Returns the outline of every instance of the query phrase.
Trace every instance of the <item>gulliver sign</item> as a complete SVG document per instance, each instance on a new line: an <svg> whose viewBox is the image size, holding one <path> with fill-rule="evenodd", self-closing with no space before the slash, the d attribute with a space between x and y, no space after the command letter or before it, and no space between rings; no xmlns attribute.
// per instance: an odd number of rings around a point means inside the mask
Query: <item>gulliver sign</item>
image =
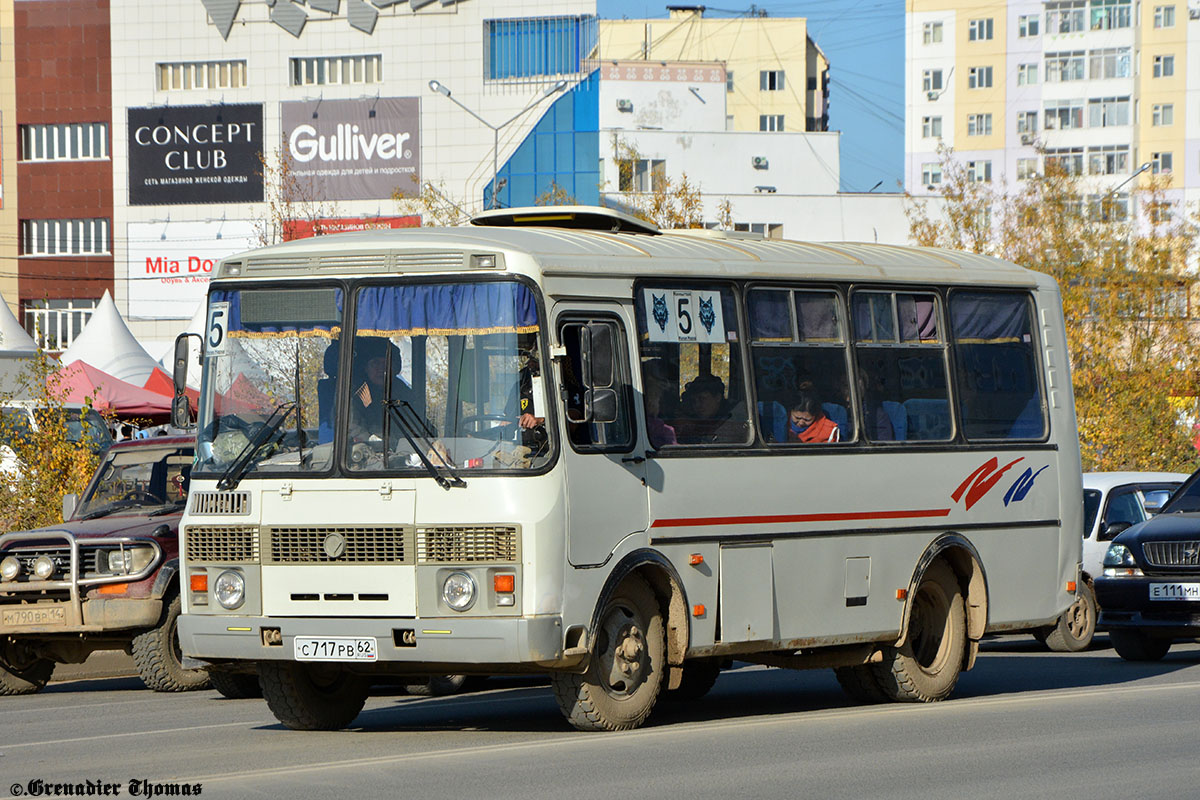
<svg viewBox="0 0 1200 800"><path fill-rule="evenodd" d="M128 108L129 187L130 205L158 205L188 203L256 202L264 199L261 169L263 113L261 104Z"/></svg>
<svg viewBox="0 0 1200 800"><path fill-rule="evenodd" d="M419 100L411 98L375 98L360 100L323 100L280 103L286 151L291 159L291 174L297 180L302 193L326 200L390 199L396 189L414 195L419 185Z"/></svg>

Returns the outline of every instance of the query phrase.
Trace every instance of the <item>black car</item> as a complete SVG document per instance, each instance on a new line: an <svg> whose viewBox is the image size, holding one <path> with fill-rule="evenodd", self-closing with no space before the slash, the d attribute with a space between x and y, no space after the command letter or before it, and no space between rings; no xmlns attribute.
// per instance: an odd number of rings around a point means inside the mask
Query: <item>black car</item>
<svg viewBox="0 0 1200 800"><path fill-rule="evenodd" d="M1200 638L1200 474L1198 470L1175 492L1157 516L1128 528L1114 538L1103 560L1102 575L1095 578L1095 596L1101 608L1097 629L1107 631L1114 648L1121 657L1133 661L1155 661L1165 656L1174 641Z"/></svg>

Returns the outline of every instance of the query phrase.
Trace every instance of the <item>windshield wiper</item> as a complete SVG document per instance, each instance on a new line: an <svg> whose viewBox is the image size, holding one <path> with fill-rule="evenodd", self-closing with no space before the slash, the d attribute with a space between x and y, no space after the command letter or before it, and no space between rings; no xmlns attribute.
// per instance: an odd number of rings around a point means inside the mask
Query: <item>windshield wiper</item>
<svg viewBox="0 0 1200 800"><path fill-rule="evenodd" d="M137 505L138 501L130 499L124 499L111 502L99 508L77 517L80 520L90 520L109 515L117 511Z"/></svg>
<svg viewBox="0 0 1200 800"><path fill-rule="evenodd" d="M430 430L428 423L425 423L406 401L388 400L387 407L401 427L401 431L425 468L440 486L448 491L452 488L466 488L467 484L455 471L443 455L432 447L432 441L400 412L404 407L426 431ZM435 452L450 478L446 478L432 462L426 454L426 449ZM422 443L418 444L415 437L421 437ZM383 446L388 446L386 441Z"/></svg>
<svg viewBox="0 0 1200 800"><path fill-rule="evenodd" d="M296 406L296 402L288 401L278 405L267 420L242 450L217 483L217 489L224 491L234 489L251 466L253 459L279 429Z"/></svg>

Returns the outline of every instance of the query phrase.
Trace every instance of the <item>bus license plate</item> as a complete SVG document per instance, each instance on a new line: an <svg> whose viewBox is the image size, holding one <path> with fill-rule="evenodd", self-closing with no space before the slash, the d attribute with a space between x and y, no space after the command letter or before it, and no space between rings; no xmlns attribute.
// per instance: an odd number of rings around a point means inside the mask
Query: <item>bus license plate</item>
<svg viewBox="0 0 1200 800"><path fill-rule="evenodd" d="M1149 599L1164 601L1200 601L1200 583L1157 583L1149 585Z"/></svg>
<svg viewBox="0 0 1200 800"><path fill-rule="evenodd" d="M65 612L63 606L51 606L47 607L27 607L4 609L1 620L3 625L8 626L56 625L65 623Z"/></svg>
<svg viewBox="0 0 1200 800"><path fill-rule="evenodd" d="M373 637L305 637L297 636L294 640L294 656L297 661L376 661L378 657L377 648L377 640Z"/></svg>

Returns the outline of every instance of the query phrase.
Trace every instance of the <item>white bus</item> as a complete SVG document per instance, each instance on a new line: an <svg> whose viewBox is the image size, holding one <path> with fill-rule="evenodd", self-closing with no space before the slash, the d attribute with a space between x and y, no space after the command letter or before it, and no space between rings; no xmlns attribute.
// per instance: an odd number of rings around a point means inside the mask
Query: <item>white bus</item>
<svg viewBox="0 0 1200 800"><path fill-rule="evenodd" d="M1060 295L1051 278L992 258L938 250L859 244L809 244L703 231L665 231L605 209L571 207L491 211L465 227L330 235L260 249L221 261L210 288L192 494L181 526L187 590L179 630L183 653L229 675L257 671L269 708L290 729L338 729L353 722L375 682L404 675L549 673L563 715L580 729L618 730L640 726L662 693L698 698L732 659L793 668L831 667L850 696L860 701L932 701L947 698L986 634L1048 626L1072 603L1080 566L1081 476ZM180 341L177 387L188 364Z"/></svg>

